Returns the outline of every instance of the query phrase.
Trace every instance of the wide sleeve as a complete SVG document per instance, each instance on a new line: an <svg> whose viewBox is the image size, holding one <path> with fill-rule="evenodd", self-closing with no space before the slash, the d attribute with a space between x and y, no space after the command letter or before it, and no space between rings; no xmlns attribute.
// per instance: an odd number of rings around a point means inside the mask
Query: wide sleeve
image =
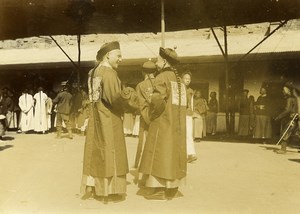
<svg viewBox="0 0 300 214"><path fill-rule="evenodd" d="M147 124L150 124L149 111L149 106L150 100L148 100L148 97L146 93L141 88L141 84L137 85L136 90L138 98L139 108L141 115L144 120Z"/></svg>
<svg viewBox="0 0 300 214"><path fill-rule="evenodd" d="M150 109L149 116L151 120L153 120L158 117L162 114L166 107L167 100L168 96L168 89L167 84L163 77L161 76L157 76L157 77L154 84L154 90L153 94L151 98Z"/></svg>
<svg viewBox="0 0 300 214"><path fill-rule="evenodd" d="M121 83L116 74L112 73L114 72L107 71L103 76L103 80L102 84L103 88L102 99L111 106L113 107L117 107L118 104L120 99L121 93Z"/></svg>
<svg viewBox="0 0 300 214"><path fill-rule="evenodd" d="M24 112L24 104L22 99L22 95L21 97L20 95L18 104L22 112L23 110Z"/></svg>

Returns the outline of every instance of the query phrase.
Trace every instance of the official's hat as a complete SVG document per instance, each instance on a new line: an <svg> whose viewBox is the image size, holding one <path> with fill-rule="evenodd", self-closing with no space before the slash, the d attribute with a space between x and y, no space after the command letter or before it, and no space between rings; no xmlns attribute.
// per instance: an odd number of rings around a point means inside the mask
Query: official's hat
<svg viewBox="0 0 300 214"><path fill-rule="evenodd" d="M187 74L191 77L192 77L192 73L190 71L187 71L183 72L181 76L183 77L183 76Z"/></svg>
<svg viewBox="0 0 300 214"><path fill-rule="evenodd" d="M171 65L175 65L179 63L178 55L177 54L174 49L169 48L165 48L167 49L160 47L159 51L159 55L163 58L167 60Z"/></svg>
<svg viewBox="0 0 300 214"><path fill-rule="evenodd" d="M100 49L97 53L96 59L98 60L96 61L102 61L104 56L105 56L105 54L111 51L116 49L120 49L120 45L118 41L112 41L114 42L110 42L103 44L100 48Z"/></svg>
<svg viewBox="0 0 300 214"><path fill-rule="evenodd" d="M155 63L150 60L146 61L142 66L143 72L148 73L152 73L156 72L157 69Z"/></svg>

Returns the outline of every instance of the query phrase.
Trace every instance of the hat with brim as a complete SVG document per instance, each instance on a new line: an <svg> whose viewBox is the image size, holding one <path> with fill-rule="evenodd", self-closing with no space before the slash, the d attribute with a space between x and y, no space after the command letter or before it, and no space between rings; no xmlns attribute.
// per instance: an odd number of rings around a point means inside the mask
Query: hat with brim
<svg viewBox="0 0 300 214"><path fill-rule="evenodd" d="M163 58L167 60L171 65L175 65L179 63L179 61L177 53L173 49L169 48L163 49L165 48L160 47L159 51L159 55Z"/></svg>
<svg viewBox="0 0 300 214"><path fill-rule="evenodd" d="M142 66L143 73L144 72L149 74L151 73L155 73L157 70L155 63L150 60L146 61Z"/></svg>
<svg viewBox="0 0 300 214"><path fill-rule="evenodd" d="M113 50L120 49L120 45L118 41L114 41L112 42L106 43L102 45L100 49L97 53L96 59L98 60L96 61L102 61L104 56L105 56L105 54Z"/></svg>

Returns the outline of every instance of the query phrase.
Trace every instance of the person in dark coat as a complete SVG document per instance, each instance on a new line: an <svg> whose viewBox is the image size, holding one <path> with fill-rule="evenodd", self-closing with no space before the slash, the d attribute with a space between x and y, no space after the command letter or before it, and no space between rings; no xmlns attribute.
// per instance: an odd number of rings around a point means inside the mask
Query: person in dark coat
<svg viewBox="0 0 300 214"><path fill-rule="evenodd" d="M4 96L3 97L1 90L0 93L0 141L4 140L3 139L4 134L5 136L5 132L7 125L6 126L7 121L6 120L7 108Z"/></svg>
<svg viewBox="0 0 300 214"><path fill-rule="evenodd" d="M136 88L137 96L138 94L139 111L141 115L140 120L139 139L136 153L135 164L135 168L138 168L139 166L142 153L145 143L148 132L150 122L149 113L149 105L151 101L151 97L153 93L155 80L154 74L157 70L155 63L150 60L146 62L145 62L142 67L142 74L144 78L144 80L137 85Z"/></svg>
<svg viewBox="0 0 300 214"><path fill-rule="evenodd" d="M207 126L206 130L208 134L214 135L216 134L217 126L217 119L218 107L219 107L217 98L216 97L216 93L217 92L213 91L210 94L210 99L208 103L208 110L206 122L207 122Z"/></svg>
<svg viewBox="0 0 300 214"><path fill-rule="evenodd" d="M243 95L239 102L238 109L239 107L239 120L238 131L238 135L244 137L249 137L251 133L251 129L252 129L251 123L253 116L253 104L254 104L248 96L249 90L245 89L243 91Z"/></svg>
<svg viewBox="0 0 300 214"><path fill-rule="evenodd" d="M296 97L294 95L293 91L293 87L291 83L286 83L284 87L283 88L283 93L285 97L286 104L284 110L275 118L275 122L276 120L280 120L281 122L281 136L283 136L283 138L281 142L281 149L276 152L279 154L285 154L290 137L298 128L298 118L299 120L298 111L298 105ZM293 118L295 118L295 119L292 123L292 125L285 134L285 130L287 130L287 129Z"/></svg>
<svg viewBox="0 0 300 214"><path fill-rule="evenodd" d="M122 85L116 70L122 59L119 42L116 41L103 44L97 54L97 60L98 64L89 73L88 81L89 109L89 119L84 150L83 167L83 172L81 185L82 199L87 199L91 197L95 197L104 201L104 203L121 201L125 199L127 188L126 176L129 171L125 139L123 129L122 116L124 112L122 101L123 97L128 98L129 102L131 97L126 97L127 93L122 94ZM131 94L128 89L127 92Z"/></svg>
<svg viewBox="0 0 300 214"><path fill-rule="evenodd" d="M57 119L56 120L57 138L61 138L62 128L62 123L64 122L68 131L68 136L71 140L73 138L72 131L71 123L70 120L70 116L72 105L72 95L69 91L67 83L67 81L65 81L61 83L61 85L63 88L57 95L53 101L53 105L57 105L56 109L57 111L56 115Z"/></svg>
<svg viewBox="0 0 300 214"><path fill-rule="evenodd" d="M255 121L253 137L256 139L260 139L264 142L272 137L271 115L271 114L269 105L270 101L268 97L266 89L263 86L260 90L260 95L254 105Z"/></svg>
<svg viewBox="0 0 300 214"><path fill-rule="evenodd" d="M151 190L143 197L150 200L165 200L180 196L178 189L181 183L185 180L187 167L186 134L186 109L187 101L186 88L174 67L179 62L176 52L169 48L160 48L156 65L160 73L156 77L154 85L154 89L149 106L149 112L150 124L145 146L140 163L139 172L144 175L139 187Z"/></svg>

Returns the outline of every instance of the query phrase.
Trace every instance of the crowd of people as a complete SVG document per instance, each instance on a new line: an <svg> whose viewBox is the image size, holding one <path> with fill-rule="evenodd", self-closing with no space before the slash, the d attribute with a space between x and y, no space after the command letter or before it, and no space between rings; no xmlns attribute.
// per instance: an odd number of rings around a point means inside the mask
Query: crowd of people
<svg viewBox="0 0 300 214"><path fill-rule="evenodd" d="M274 115L273 111L274 107L272 104L271 99L268 95L266 87L261 87L260 92L260 96L255 100L253 96L248 96L249 90L244 89L242 98L238 102L239 117L238 134L239 136L247 138L248 137L255 139L255 142L266 143L273 137L273 128L274 122L279 121L281 124L280 136L284 136L281 143L282 146L278 153L285 153L287 145L288 138L297 130L297 126L293 126L288 130L287 129L290 124L292 117L294 121L297 125L299 109L298 104L298 93L296 88L288 81L283 87L282 91L284 96L285 102L281 111L280 111ZM286 134L285 131L288 131Z"/></svg>
<svg viewBox="0 0 300 214"><path fill-rule="evenodd" d="M22 94L18 97L6 87L3 88L0 94L0 118L1 122L0 129L0 136L2 141L6 130L15 130L19 133L23 133L28 134L33 133L46 134L50 132L57 131L57 138L61 138L62 132L65 128L68 132L68 137L72 140L72 132L77 132L84 136L87 125L88 117L87 109L88 101L87 94L83 88L71 92L71 88L67 81L63 81L61 84L61 89L57 94L57 96L52 96L52 92L47 95L42 86L38 87L35 93L27 88L23 89Z"/></svg>
<svg viewBox="0 0 300 214"><path fill-rule="evenodd" d="M219 105L216 92L211 91L208 102L203 96L200 90L193 90L190 85L192 81L192 73L188 71L179 74L175 67L179 62L176 51L169 48L160 48L156 63L150 60L145 62L141 68L144 80L137 85L135 89L128 87L124 87L118 76L117 70L122 58L119 42L110 42L104 44L96 54L97 65L89 72L87 81L88 91L80 87L76 91L71 93L70 88L67 82L61 82L62 90L52 99L45 93L43 87L39 87L35 94L29 93L28 89L24 89L18 100L18 105L14 105L13 98L8 95L7 88L3 89L0 98L0 136L4 135L5 127L18 128L19 132L26 132L46 133L56 125L57 138L62 138L63 126L67 131L67 136L72 140L74 129L79 131L81 135L86 135L84 151L82 180L81 189L83 194L82 199L95 198L106 203L110 201L117 202L125 199L127 182L126 177L129 171L125 137L130 135L138 137L138 143L134 166L138 172L137 180L139 188L138 194L149 200L169 200L182 196L179 190L180 185L184 183L187 175L187 164L197 160L194 142L198 142L207 135L216 135L217 129L217 114L219 110ZM270 113L271 106L266 88L261 88L259 97L255 100L253 96L248 96L249 91L245 89L241 98L237 103L239 117L238 136L252 136L256 139L266 140L272 137L272 127L271 120L281 120L283 133L287 133L282 140L280 153L285 153L289 138L297 129L296 122L291 127L291 117L294 123L298 118L298 108L295 89L289 85L285 85L283 91L285 95L286 103L284 110L274 119Z"/></svg>

